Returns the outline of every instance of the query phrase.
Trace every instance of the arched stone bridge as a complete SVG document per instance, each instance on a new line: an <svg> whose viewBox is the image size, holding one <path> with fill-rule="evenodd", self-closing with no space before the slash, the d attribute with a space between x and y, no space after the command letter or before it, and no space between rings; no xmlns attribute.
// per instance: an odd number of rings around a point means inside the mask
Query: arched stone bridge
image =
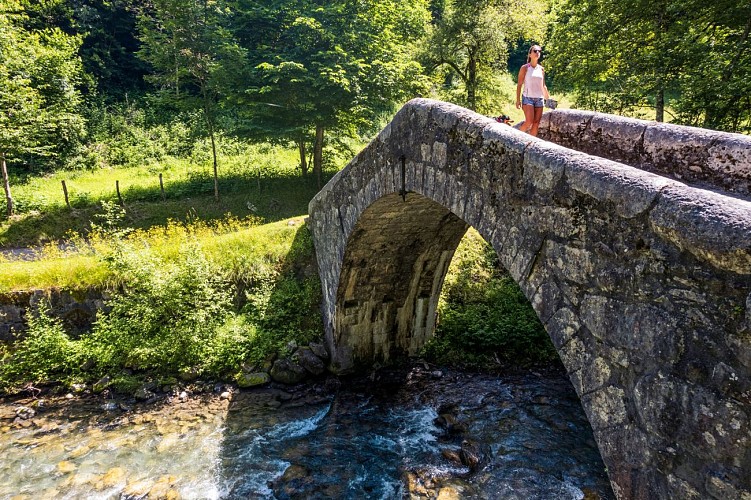
<svg viewBox="0 0 751 500"><path fill-rule="evenodd" d="M334 371L349 371L405 353L415 354L434 331L437 299L453 252L469 225L475 227L492 246L532 304L555 345L588 417L618 498L751 498L751 147L751 138L585 112L556 111L545 114L539 140L460 107L419 98L408 103L368 146L317 195L310 205L310 219L323 287L326 336Z"/></svg>

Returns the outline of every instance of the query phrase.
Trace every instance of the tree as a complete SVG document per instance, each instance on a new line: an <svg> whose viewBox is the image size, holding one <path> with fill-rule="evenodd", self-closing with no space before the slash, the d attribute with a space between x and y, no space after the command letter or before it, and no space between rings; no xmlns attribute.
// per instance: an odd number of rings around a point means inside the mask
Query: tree
<svg viewBox="0 0 751 500"><path fill-rule="evenodd" d="M320 185L325 131L334 129L349 134L372 122L378 114L404 98L413 95L421 85L421 68L413 59L414 41L421 36L427 17L426 3L422 0L399 2L392 0L340 0L329 2L310 0L287 0L272 4L249 0L238 0L235 7L238 12L236 36L247 52L249 73L242 93L244 102L254 110L249 122L249 130L297 142L301 155L301 166L305 167L305 142L313 133L313 170Z"/></svg>
<svg viewBox="0 0 751 500"><path fill-rule="evenodd" d="M742 109L741 105L751 89L751 53L749 45L748 28L751 24L751 5L721 0L714 2L698 0L563 0L557 7L549 45L551 56L550 70L555 73L558 82L570 86L577 96L577 104L590 108L619 113L634 113L645 108L653 108L656 121L663 121L670 100L680 122L737 130ZM747 120L751 112L747 106L745 113Z"/></svg>
<svg viewBox="0 0 751 500"><path fill-rule="evenodd" d="M137 0L77 0L73 1L59 0L22 0L27 16L24 26L28 29L35 30L55 27L70 35L80 36L82 40L79 53L85 71L92 79L86 83L89 87L89 92L92 96L98 94L108 100L121 98L126 94L134 92L140 93L145 90L144 76L148 68L146 63L135 56L140 44L136 37L136 10Z"/></svg>
<svg viewBox="0 0 751 500"><path fill-rule="evenodd" d="M54 159L64 152L69 143L78 141L83 133L83 120L77 112L77 107L80 101L80 93L77 88L82 79L83 73L81 62L77 54L81 41L79 37L67 35L57 28L33 30L26 30L23 25L27 18L21 3L15 0L0 0L0 165L9 216L14 214L14 202L11 194L8 164L20 166L35 159Z"/></svg>
<svg viewBox="0 0 751 500"><path fill-rule="evenodd" d="M240 53L224 23L229 12L222 0L154 0L141 13L138 21L139 37L143 45L137 54L153 66L154 73L147 76L148 80L158 86L161 98L183 108L201 110L212 148L215 199L219 202L218 169L216 145L217 113L229 75L239 66Z"/></svg>
<svg viewBox="0 0 751 500"><path fill-rule="evenodd" d="M433 29L423 56L426 67L432 72L449 69L444 75L449 86L454 85L453 78L457 76L465 92L463 104L474 110L478 105L478 94L484 82L489 80L492 73L506 70L509 44L520 38L541 38L544 32L546 6L542 0L493 0L478 2L471 0L446 0L435 5L435 16ZM537 12L536 16L529 15Z"/></svg>

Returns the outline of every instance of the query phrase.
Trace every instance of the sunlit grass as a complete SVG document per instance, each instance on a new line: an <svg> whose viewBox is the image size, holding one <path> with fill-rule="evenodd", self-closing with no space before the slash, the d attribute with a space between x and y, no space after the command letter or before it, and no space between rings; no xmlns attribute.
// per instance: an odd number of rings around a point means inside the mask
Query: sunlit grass
<svg viewBox="0 0 751 500"><path fill-rule="evenodd" d="M67 233L88 234L98 214L102 213L102 202L119 202L115 188L115 181L119 181L120 191L126 212L125 223L130 227L141 229L167 225L168 221L221 220L230 215L240 218L256 216L268 222L288 218L307 211L307 203L318 190L316 179L311 175L302 178L298 165L299 159L294 149L267 145L248 145L242 150L221 157L219 164L219 202L214 198L213 175L211 162L171 158L145 166L87 171L62 171L41 177L33 177L12 186L18 214L9 219L0 216L0 248L37 247L49 242L58 242L69 237ZM61 183L65 179L72 208L65 207ZM328 171L324 172L324 181L343 165L330 162ZM160 189L159 173L163 177L164 195Z"/></svg>
<svg viewBox="0 0 751 500"><path fill-rule="evenodd" d="M258 271L259 266L276 267L288 255L298 231L303 230L303 217L296 217L265 225L253 225L255 221L229 218L218 223L197 222L192 224L171 223L167 226L135 231L126 236L119 244L127 245L127 251L148 252L167 260L179 258L181 249L188 243L195 244L217 268L217 272L222 272L235 280ZM68 249L53 245L49 245L39 251L37 260L12 260L6 257L0 260L0 293L25 290L57 288L76 290L118 286L117 279L109 270L105 261L107 255L114 251L118 243L104 236L97 235L84 241L74 239Z"/></svg>

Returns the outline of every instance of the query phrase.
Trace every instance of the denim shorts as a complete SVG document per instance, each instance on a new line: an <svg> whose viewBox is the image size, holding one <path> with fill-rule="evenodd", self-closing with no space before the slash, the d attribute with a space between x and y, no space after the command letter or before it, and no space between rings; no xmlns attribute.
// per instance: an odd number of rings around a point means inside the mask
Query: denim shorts
<svg viewBox="0 0 751 500"><path fill-rule="evenodd" d="M542 97L538 98L533 98L525 96L523 96L522 99L522 105L531 105L536 108L542 108L544 104L544 100Z"/></svg>

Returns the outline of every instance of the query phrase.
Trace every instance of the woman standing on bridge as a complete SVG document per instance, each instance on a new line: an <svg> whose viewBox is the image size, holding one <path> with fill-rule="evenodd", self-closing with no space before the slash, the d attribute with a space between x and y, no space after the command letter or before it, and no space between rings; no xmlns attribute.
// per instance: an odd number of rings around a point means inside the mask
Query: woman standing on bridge
<svg viewBox="0 0 751 500"><path fill-rule="evenodd" d="M527 59L527 63L522 66L519 71L516 95L516 109L522 108L525 116L525 120L520 129L536 137L543 111L544 99L549 99L549 93L544 81L544 68L539 63L542 51L539 45L532 45L529 50ZM524 88L522 96L522 85Z"/></svg>

